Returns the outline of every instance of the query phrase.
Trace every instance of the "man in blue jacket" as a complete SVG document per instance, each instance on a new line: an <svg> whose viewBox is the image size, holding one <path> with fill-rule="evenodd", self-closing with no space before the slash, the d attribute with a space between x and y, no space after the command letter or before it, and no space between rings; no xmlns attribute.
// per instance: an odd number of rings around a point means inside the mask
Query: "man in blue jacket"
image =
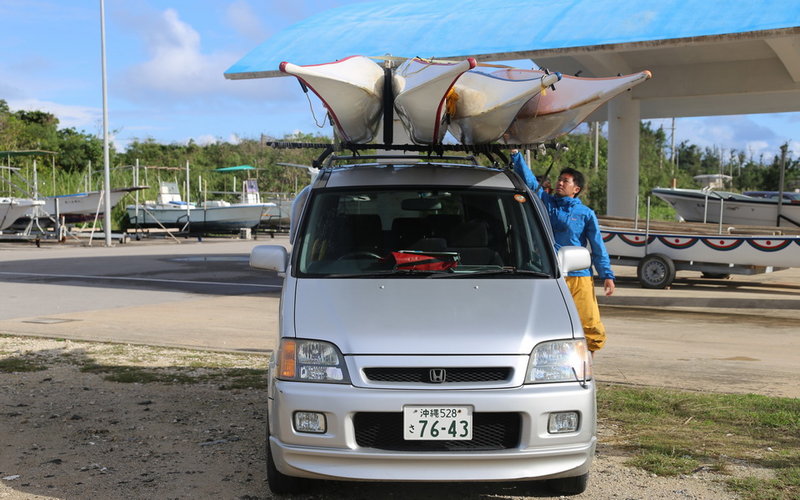
<svg viewBox="0 0 800 500"><path fill-rule="evenodd" d="M610 260L601 235L598 221L594 211L582 203L578 198L585 185L584 175L572 168L566 168L561 171L551 193L545 191L531 171L519 151L512 150L511 159L514 171L523 178L528 187L540 197L547 209L554 235L556 250L562 246L590 246L594 268L604 281L604 292L606 296L612 295L615 288L615 277L610 265ZM593 283L591 269L570 272L566 280L580 317L589 350L593 352L603 347L606 339L605 328L601 321Z"/></svg>

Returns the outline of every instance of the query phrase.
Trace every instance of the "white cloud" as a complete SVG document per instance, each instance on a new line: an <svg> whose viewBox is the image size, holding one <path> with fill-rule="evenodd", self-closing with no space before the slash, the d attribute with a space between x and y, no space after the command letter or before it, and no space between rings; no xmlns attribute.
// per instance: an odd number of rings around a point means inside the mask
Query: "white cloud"
<svg viewBox="0 0 800 500"><path fill-rule="evenodd" d="M205 55L200 52L200 34L180 19L176 10L168 8L149 23L140 27L144 28L141 32L149 60L132 67L123 76L124 86L127 91L142 97L153 91L175 96L185 96L201 94L220 87L224 62L219 55Z"/></svg>
<svg viewBox="0 0 800 500"><path fill-rule="evenodd" d="M202 50L200 34L191 26L182 20L176 10L168 9L161 12L151 13L140 19L128 22L129 27L135 30L144 44L149 59L130 67L115 79L116 86L127 98L141 106L149 103L160 110L200 105L212 108L231 99L250 101L257 99L261 102L286 98L285 86L272 84L263 80L231 81L225 79L223 73L243 55L239 53L216 52L206 53Z"/></svg>
<svg viewBox="0 0 800 500"><path fill-rule="evenodd" d="M788 142L789 148L789 153L790 151L792 158L796 158L800 157L800 141L796 140L792 140Z"/></svg>
<svg viewBox="0 0 800 500"><path fill-rule="evenodd" d="M35 99L8 99L8 106L13 110L41 111L53 114L59 119L59 128L74 128L98 135L102 134L102 110L97 108L84 106L68 105L47 101L42 101Z"/></svg>

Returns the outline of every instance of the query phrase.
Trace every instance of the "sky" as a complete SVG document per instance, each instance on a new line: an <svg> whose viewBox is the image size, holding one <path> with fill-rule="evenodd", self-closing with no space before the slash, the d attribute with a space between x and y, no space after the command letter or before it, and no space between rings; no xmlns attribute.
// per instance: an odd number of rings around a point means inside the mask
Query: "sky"
<svg viewBox="0 0 800 500"><path fill-rule="evenodd" d="M105 0L106 62L109 135L118 149L125 149L132 141L152 139L158 142L184 144L191 140L199 144L260 138L262 134L277 138L296 132L331 135L331 125L316 126L326 114L315 96L309 101L294 78L226 80L222 74L247 53L275 33L315 13L360 0L111 0ZM11 110L38 110L55 114L61 125L102 137L103 119L100 14L100 0L0 0L0 19L4 20L0 36L0 99L6 100ZM676 118L675 143L686 140L699 146L744 151L749 156L770 160L782 143L789 142L793 157L800 157L800 113ZM669 131L671 120L651 120L654 127L662 126Z"/></svg>

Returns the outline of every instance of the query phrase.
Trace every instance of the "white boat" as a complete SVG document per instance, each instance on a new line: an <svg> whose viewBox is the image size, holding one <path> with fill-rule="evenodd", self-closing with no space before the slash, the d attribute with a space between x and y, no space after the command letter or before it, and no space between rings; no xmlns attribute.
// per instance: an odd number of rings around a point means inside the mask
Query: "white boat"
<svg viewBox="0 0 800 500"><path fill-rule="evenodd" d="M40 207L44 205L45 201L24 198L0 197L0 230L6 229L12 226L16 221L24 216L28 212L36 207Z"/></svg>
<svg viewBox="0 0 800 500"><path fill-rule="evenodd" d="M280 71L296 77L304 88L311 89L319 98L328 111L335 126L345 142L360 143L369 143L375 135L382 115L383 101L384 70L381 66L365 56L353 56L331 63L301 66L286 62L281 62Z"/></svg>
<svg viewBox="0 0 800 500"><path fill-rule="evenodd" d="M800 235L748 235L728 234L696 233L689 231L667 231L609 227L601 225L601 232L609 256L641 258L654 253L665 255L675 261L722 264L732 266L754 266L780 268L800 267Z"/></svg>
<svg viewBox="0 0 800 500"><path fill-rule="evenodd" d="M450 115L446 101L449 93L459 76L478 65L472 57L459 62L433 62L411 57L395 70L393 78L394 106L397 114L414 143L424 145L440 144L447 130Z"/></svg>
<svg viewBox="0 0 800 500"><path fill-rule="evenodd" d="M800 267L800 229L754 228L721 228L717 225L680 222L644 221L636 224L633 220L606 216L599 219L601 235L613 265L636 265L639 282L646 288L664 288L670 286L676 275L676 271L698 271L708 278L722 278L732 274L752 275L771 272L794 267Z"/></svg>
<svg viewBox="0 0 800 500"><path fill-rule="evenodd" d="M257 205L261 207L261 228L275 229L288 228L290 215L291 200L287 199L275 198L264 201L258 187L256 179L247 179L242 181L242 191L240 194L240 202L227 204L230 206L240 206ZM221 202L206 202L203 206L213 206Z"/></svg>
<svg viewBox="0 0 800 500"><path fill-rule="evenodd" d="M681 218L690 222L708 222L719 223L721 218L723 224L729 225L733 224L763 226L771 226L800 227L800 202L784 202L780 207L780 218L778 200L774 199L753 197L727 191L671 188L653 188L652 194L669 203Z"/></svg>
<svg viewBox="0 0 800 500"><path fill-rule="evenodd" d="M651 78L652 74L648 71L618 77L602 78L583 78L564 75L554 89L542 92L532 98L524 105L507 131L506 142L512 144L528 144L546 142L571 131L589 116L597 108L620 93ZM514 80L525 80L546 75L545 71L509 68L493 71L492 75Z"/></svg>
<svg viewBox="0 0 800 500"><path fill-rule="evenodd" d="M453 87L453 94L448 97L448 102L454 101L453 111L450 118L449 132L463 144L488 144L501 138L519 112L523 105L544 89L556 83L562 77L559 73L537 76L527 79L509 79L471 69L460 76Z"/></svg>
<svg viewBox="0 0 800 500"><path fill-rule="evenodd" d="M67 223L81 222L93 218L97 215L102 216L105 211L105 199L103 191L92 191L62 195L58 195L46 197L41 210L47 214L54 217L58 214L65 217ZM124 196L132 192L149 188L147 186L133 186L135 187L116 188L110 189L110 203L112 208L118 204ZM29 212L29 216L33 215Z"/></svg>
<svg viewBox="0 0 800 500"><path fill-rule="evenodd" d="M147 201L143 204L137 205L127 205L126 210L131 226L143 228L175 228L194 233L219 232L237 232L243 228L255 228L260 224L263 208L261 204L233 204L222 201L207 202L200 206L182 200L177 183L162 181L156 201Z"/></svg>

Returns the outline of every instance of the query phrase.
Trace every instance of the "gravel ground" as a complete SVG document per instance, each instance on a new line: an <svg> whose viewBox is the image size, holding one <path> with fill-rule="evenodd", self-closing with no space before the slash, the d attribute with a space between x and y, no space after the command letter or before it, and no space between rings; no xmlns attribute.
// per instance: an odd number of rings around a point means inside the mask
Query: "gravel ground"
<svg viewBox="0 0 800 500"><path fill-rule="evenodd" d="M175 350L137 346L0 336L0 363L23 357L36 359L46 370L0 374L0 425L4 431L0 447L0 499L57 499L200 498L239 499L271 498L266 481L264 455L265 403L266 389L228 389L229 380L215 377L223 368L265 369L265 356ZM575 499L737 499L723 488L725 477L702 469L688 476L673 478L660 477L624 465L625 455L611 444L614 431L599 423L600 444L587 491ZM415 484L315 482L305 498L503 499L522 498L551 498L550 492L539 483ZM175 374L175 378L189 376L198 380L193 383L122 383L105 380L102 371L117 366L158 368ZM219 369L174 369L191 366L199 358L216 363ZM730 472L737 475L757 475L759 471L743 468ZM97 369L93 372L80 371L79 366L89 364Z"/></svg>

